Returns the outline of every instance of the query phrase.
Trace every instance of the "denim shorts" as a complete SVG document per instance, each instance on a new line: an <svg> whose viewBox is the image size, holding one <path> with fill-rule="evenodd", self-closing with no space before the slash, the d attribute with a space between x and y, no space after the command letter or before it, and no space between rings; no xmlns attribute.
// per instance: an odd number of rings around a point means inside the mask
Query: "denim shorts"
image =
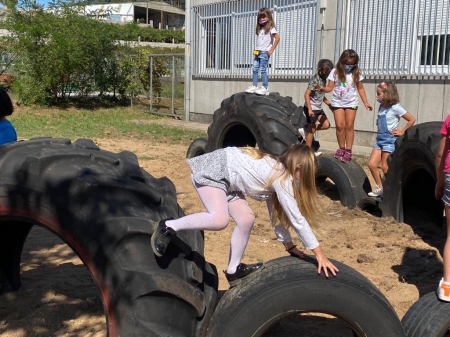
<svg viewBox="0 0 450 337"><path fill-rule="evenodd" d="M398 138L392 135L377 135L376 142L373 148L384 152L388 152L391 153L395 151L395 141Z"/></svg>
<svg viewBox="0 0 450 337"><path fill-rule="evenodd" d="M304 105L303 110L308 124L316 124L316 123L318 120L319 116L324 115L326 116L325 112L321 109L322 110L313 110L314 116L309 116L309 112L307 107L305 106Z"/></svg>
<svg viewBox="0 0 450 337"><path fill-rule="evenodd" d="M450 206L450 175L449 173L445 173L445 184L444 191L442 199L446 206Z"/></svg>

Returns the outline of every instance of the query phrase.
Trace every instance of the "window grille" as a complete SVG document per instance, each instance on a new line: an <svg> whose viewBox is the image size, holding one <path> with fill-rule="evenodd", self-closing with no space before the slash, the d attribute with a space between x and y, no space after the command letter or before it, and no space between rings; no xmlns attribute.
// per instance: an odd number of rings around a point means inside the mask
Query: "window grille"
<svg viewBox="0 0 450 337"><path fill-rule="evenodd" d="M268 7L272 12L276 27L280 36L280 42L270 60L268 68L268 72L271 77L293 77L303 75L312 75L315 70L315 62L318 8L317 0L239 0L235 1L220 2L194 6L192 10L193 74L202 77L230 77L235 78L251 76L251 70L254 57L252 53L255 46L256 38L255 30L258 10L263 7Z"/></svg>
<svg viewBox="0 0 450 337"><path fill-rule="evenodd" d="M360 55L360 67L365 75L449 75L450 41L449 16L450 12L449 0L350 0L347 14L348 22L347 26L348 30L345 43L346 48L354 49Z"/></svg>

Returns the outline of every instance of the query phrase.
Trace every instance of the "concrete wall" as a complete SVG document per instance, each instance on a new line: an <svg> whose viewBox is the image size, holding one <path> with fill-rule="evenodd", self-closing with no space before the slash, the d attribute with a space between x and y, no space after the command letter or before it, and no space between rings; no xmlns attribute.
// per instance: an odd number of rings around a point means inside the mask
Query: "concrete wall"
<svg viewBox="0 0 450 337"><path fill-rule="evenodd" d="M375 139L377 110L379 106L375 99L376 85L382 81L390 79L396 82L400 98L400 103L406 110L414 115L418 124L429 121L443 121L450 112L450 83L447 77L437 77L431 78L423 76L417 77L376 77L372 76L365 78L363 82L369 103L374 107L373 111L369 111L360 103L355 123L355 145L372 146ZM216 79L194 78L191 82L191 104L190 108L192 120L208 122L212 120L212 113L220 107L221 101L235 93L244 91L251 83L251 71L247 79ZM317 58L327 58L335 62L335 46L337 2L333 1L327 1L327 7L325 11L321 10L318 22L317 45ZM291 96L295 105L303 105L304 101L303 96L307 86L308 78L294 80L280 79L274 79L269 76L269 91L278 93L283 96ZM335 141L334 119L330 109L324 107L332 126L330 130L318 132L318 140ZM212 1L193 0L193 4L209 3ZM321 32L322 18L324 14L324 28ZM281 31L280 33L280 39L284 39ZM331 99L331 94L327 94L327 98Z"/></svg>

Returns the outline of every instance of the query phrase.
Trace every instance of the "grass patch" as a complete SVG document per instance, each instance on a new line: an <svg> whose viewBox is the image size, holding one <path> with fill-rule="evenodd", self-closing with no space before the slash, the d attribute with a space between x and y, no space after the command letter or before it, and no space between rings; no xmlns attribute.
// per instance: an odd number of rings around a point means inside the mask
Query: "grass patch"
<svg viewBox="0 0 450 337"><path fill-rule="evenodd" d="M14 124L19 138L26 138L47 137L76 139L81 138L125 138L132 137L138 139L152 139L174 143L183 143L201 137L205 137L206 133L201 131L193 131L152 123L150 122L169 118L146 113L144 106L136 105L132 108L128 107L115 107L94 109L69 107L63 110L58 108L46 108L32 107L18 108L9 119ZM148 121L148 123L136 123L135 120Z"/></svg>

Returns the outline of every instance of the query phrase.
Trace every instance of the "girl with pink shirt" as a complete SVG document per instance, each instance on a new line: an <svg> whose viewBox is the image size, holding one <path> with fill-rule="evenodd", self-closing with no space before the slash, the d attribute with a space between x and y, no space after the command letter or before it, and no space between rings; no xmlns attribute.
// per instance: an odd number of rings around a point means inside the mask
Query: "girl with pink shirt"
<svg viewBox="0 0 450 337"><path fill-rule="evenodd" d="M440 131L441 135L441 138L436 158L436 170L437 180L435 188L435 195L436 199L440 199L444 202L447 221L447 239L444 247L443 258L444 275L439 284L437 291L438 298L443 301L450 302L450 221L450 145L450 115L448 115L443 124Z"/></svg>

